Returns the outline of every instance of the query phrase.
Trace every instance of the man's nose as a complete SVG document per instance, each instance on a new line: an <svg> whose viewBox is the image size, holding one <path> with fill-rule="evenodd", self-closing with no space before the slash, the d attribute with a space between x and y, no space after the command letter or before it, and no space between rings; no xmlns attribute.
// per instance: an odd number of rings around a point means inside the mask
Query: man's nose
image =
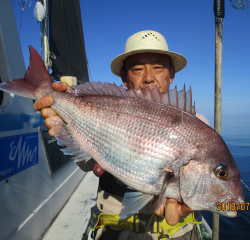
<svg viewBox="0 0 250 240"><path fill-rule="evenodd" d="M155 81L153 76L152 71L150 68L146 68L145 75L145 83L148 84L156 82Z"/></svg>

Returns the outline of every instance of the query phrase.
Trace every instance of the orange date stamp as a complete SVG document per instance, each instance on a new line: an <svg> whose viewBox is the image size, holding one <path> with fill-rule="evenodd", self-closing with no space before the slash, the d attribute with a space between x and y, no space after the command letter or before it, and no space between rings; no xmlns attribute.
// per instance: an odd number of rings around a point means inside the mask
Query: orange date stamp
<svg viewBox="0 0 250 240"><path fill-rule="evenodd" d="M248 202L238 203L230 202L232 203L227 203L221 202L223 203L218 202L217 205L217 211L235 211L242 210L240 211L249 210L249 207L250 203Z"/></svg>

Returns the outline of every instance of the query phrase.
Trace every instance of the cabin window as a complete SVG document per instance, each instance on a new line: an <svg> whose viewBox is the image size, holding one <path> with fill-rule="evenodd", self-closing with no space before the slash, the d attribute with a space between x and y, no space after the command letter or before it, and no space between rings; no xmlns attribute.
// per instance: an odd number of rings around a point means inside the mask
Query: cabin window
<svg viewBox="0 0 250 240"><path fill-rule="evenodd" d="M52 177L64 166L73 161L72 159L71 161L72 156L68 155L64 155L62 151L60 149L64 148L63 146L59 146L57 143L57 140L49 135L48 130L46 127L42 126L39 128L40 135L42 139L43 149L45 150L45 154L47 162L51 176Z"/></svg>

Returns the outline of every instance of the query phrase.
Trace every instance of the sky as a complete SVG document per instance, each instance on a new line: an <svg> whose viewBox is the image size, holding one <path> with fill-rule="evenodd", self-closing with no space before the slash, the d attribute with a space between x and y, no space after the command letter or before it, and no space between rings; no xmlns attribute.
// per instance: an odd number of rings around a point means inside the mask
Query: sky
<svg viewBox="0 0 250 240"><path fill-rule="evenodd" d="M84 37L87 57L89 64L93 81L114 82L120 86L121 79L111 73L110 64L113 59L124 52L124 48L127 38L138 31L147 30L159 31L166 39L170 50L184 55L187 59L187 66L181 71L176 74L175 79L170 89L177 85L177 89L181 90L185 82L186 88L191 85L197 111L207 117L212 125L214 108L215 28L215 22L213 8L213 0L202 0L185 1L167 0L149 1L133 0L120 1L108 0L84 1L80 0ZM249 63L250 49L249 45L250 39L249 25L250 21L250 7L240 11L234 9L230 4L230 0L225 0L225 17L223 21L222 100L222 118L235 117L250 117L250 68ZM27 68L29 63L29 55L28 46L32 44L39 52L41 47L40 36L40 25L34 17L33 10L36 0L32 0L32 6L22 14L20 34L20 40L26 66ZM18 30L20 25L21 11L16 4L16 0L12 0Z"/></svg>

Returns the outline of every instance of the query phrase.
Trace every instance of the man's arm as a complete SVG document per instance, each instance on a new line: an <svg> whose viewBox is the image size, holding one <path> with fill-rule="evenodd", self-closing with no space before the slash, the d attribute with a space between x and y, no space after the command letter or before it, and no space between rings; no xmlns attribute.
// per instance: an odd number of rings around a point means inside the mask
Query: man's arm
<svg viewBox="0 0 250 240"><path fill-rule="evenodd" d="M179 217L185 217L192 212L192 210L184 204L178 202L174 199L166 199L166 203L165 206L162 206L154 213L159 216L163 216L165 215L166 220L169 225L175 225L179 222ZM57 116L60 120L61 118L49 107L54 103L54 99L51 97L47 96L37 100L34 104L34 109L38 111L41 111L41 115L44 119L45 121L45 125L49 130L49 134L53 137L55 137L54 131L53 131L49 117L50 115L55 116ZM52 86L55 91L59 91L61 92L73 90L68 86L68 84L64 82L59 82L61 83L53 83ZM101 176L105 171L100 167L98 163L96 163L93 168L93 171L96 176ZM152 204L154 210L154 207L157 202L158 198L156 196Z"/></svg>

